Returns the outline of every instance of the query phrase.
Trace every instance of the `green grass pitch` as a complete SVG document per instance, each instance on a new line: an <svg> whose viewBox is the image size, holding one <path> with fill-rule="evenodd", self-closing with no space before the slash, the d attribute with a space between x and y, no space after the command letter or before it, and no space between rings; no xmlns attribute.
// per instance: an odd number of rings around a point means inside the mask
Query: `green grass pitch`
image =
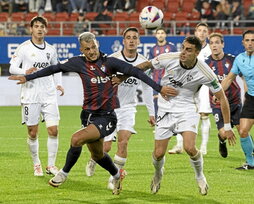
<svg viewBox="0 0 254 204"><path fill-rule="evenodd" d="M109 174L98 165L94 177L86 177L85 172L85 166L90 154L85 145L82 154L77 163L72 170L66 182L58 188L54 188L48 185L49 175L45 175L39 178L33 176L33 171L32 162L27 148L26 139L27 134L26 127L20 124L21 118L20 107L0 107L0 160L1 164L0 171L0 203L18 203L31 204L40 203L44 204L53 203L84 203L91 204L104 203L117 204L182 203L191 204L189 203L227 204L254 203L254 171L237 171L233 168L240 166L244 161L244 156L240 146L239 137L237 134L237 142L236 146L228 148L229 152L228 158L222 158L218 152L218 146L217 131L212 117L212 127L208 147L208 153L204 158L204 171L208 181L210 188L207 196L200 196L194 177L194 172L190 165L188 157L186 153L179 155L166 155L165 174L162 181L160 191L155 195L150 194L150 183L154 172L151 158L151 154L153 150L153 130L146 122L148 118L145 107L139 105L136 117L136 129L138 133L131 138L128 149L128 159L125 168L128 173L123 184L123 190L120 195L115 196L106 188ZM61 120L59 132L60 136L60 142L57 160L57 166L62 167L65 161L66 153L69 147L71 134L80 127L80 123L79 116L81 107L66 107L60 107L61 116ZM39 136L40 146L40 158L42 162L43 169L45 169L47 162L47 157L46 140L47 136L44 124L40 124ZM113 156L116 150L115 142L109 155ZM170 149L175 143L174 137L169 144ZM197 139L197 148L200 145L200 134Z"/></svg>

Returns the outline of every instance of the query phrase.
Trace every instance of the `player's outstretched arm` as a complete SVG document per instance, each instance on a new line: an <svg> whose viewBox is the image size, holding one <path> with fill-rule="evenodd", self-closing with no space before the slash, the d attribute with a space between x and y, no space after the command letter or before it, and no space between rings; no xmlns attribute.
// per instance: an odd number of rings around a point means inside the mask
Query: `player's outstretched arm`
<svg viewBox="0 0 254 204"><path fill-rule="evenodd" d="M13 75L7 78L10 80L18 80L17 84L23 84L27 81L25 77L26 76L17 75Z"/></svg>
<svg viewBox="0 0 254 204"><path fill-rule="evenodd" d="M228 140L230 146L231 145L235 145L236 143L236 138L233 131L232 130L230 116L230 110L228 101L223 90L219 90L221 91L214 93L214 94L219 101L220 101L222 114L223 116L224 124L224 128L225 134Z"/></svg>
<svg viewBox="0 0 254 204"><path fill-rule="evenodd" d="M145 71L151 68L153 68L153 66L151 62L149 61L145 61L147 62L144 62L140 64L139 64L135 66L144 71Z"/></svg>
<svg viewBox="0 0 254 204"><path fill-rule="evenodd" d="M172 87L167 86L163 86L160 92L163 97L166 98L168 97L166 96L177 96L178 94L178 93L177 89L176 89Z"/></svg>
<svg viewBox="0 0 254 204"><path fill-rule="evenodd" d="M236 75L234 73L230 72L229 73L225 79L221 82L222 87L224 91L227 90L236 77Z"/></svg>

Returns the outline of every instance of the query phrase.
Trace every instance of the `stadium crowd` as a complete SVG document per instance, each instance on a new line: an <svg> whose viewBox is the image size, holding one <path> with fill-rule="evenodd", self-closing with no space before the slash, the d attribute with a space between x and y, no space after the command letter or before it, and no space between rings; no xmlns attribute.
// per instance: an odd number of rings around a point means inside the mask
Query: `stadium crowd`
<svg viewBox="0 0 254 204"><path fill-rule="evenodd" d="M48 28L48 35L77 35L85 31L91 31L97 35L118 35L129 26L141 27L138 24L138 16L143 7L150 5L156 6L162 10L164 14L164 25L168 28L168 32L174 35L186 35L193 34L195 25L198 21L207 22L209 26L213 28L213 31L220 32L224 34L241 34L243 28L253 26L252 20L254 19L254 0L248 0L243 1L239 0L192 0L188 1L180 0L149 0L148 3L140 0L58 0L34 0L30 1L26 0L0 0L0 36L18 36L29 35L29 31L27 23L37 14L45 16L51 22L52 26ZM150 32L146 32L142 29L140 34L153 34ZM108 24L98 22L96 21L108 21ZM79 16L84 16L81 22ZM234 27L233 32L231 27ZM196 21L194 24L192 21Z"/></svg>

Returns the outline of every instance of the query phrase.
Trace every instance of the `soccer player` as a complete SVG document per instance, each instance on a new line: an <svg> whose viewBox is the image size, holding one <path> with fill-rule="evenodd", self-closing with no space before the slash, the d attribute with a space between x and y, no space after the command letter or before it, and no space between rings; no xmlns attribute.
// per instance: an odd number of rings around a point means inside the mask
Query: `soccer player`
<svg viewBox="0 0 254 204"><path fill-rule="evenodd" d="M160 54L165 53L174 52L178 51L177 50L174 44L170 42L167 42L166 38L167 36L166 30L162 27L160 27L156 29L155 34L157 41L156 45L155 45L150 49L149 54L149 59L152 59ZM158 70L153 70L151 74L152 74L152 79L158 83L162 82L161 81L162 76L164 75L165 69L160 69ZM158 107L158 92L154 91L153 95L154 99L155 115L155 116L157 115Z"/></svg>
<svg viewBox="0 0 254 204"><path fill-rule="evenodd" d="M224 46L224 39L222 34L218 33L212 33L209 37L209 43L212 53L208 58L206 62L214 72L216 74L220 84L224 78L225 79L232 68L235 57L229 54L225 54L223 50ZM231 125L236 127L240 135L239 129L240 115L242 107L241 96L241 89L236 80L236 78L225 92L229 102L231 115ZM215 99L210 91L210 102L217 127L218 131L219 145L219 151L222 157L226 158L228 154L226 143L226 137L224 128L224 124L220 102Z"/></svg>
<svg viewBox="0 0 254 204"><path fill-rule="evenodd" d="M104 138L104 151L109 152L111 148L112 141L117 134L117 151L114 157L114 161L115 165L119 168L123 168L127 160L127 156L128 142L133 134L137 133L134 128L135 122L136 104L137 106L136 96L136 92L139 85L140 81L143 89L143 98L149 113L149 120L148 120L151 125L155 124L154 108L153 101L153 91L151 87L137 79L133 77L129 77L122 82L118 87L118 93L117 93L120 103L120 108L115 109L118 121L116 130L110 135ZM145 57L137 52L137 49L140 42L139 32L137 28L133 27L128 27L123 33L123 43L124 47L122 51L119 51L109 56L114 57L124 61L135 66L136 65L148 60ZM96 163L91 159L87 162L86 171L87 176L91 176L94 174ZM110 190L113 187L112 182L113 177L110 177L108 187Z"/></svg>
<svg viewBox="0 0 254 204"><path fill-rule="evenodd" d="M177 51L177 49L173 43L169 42L168 43L166 39L167 35L165 28L160 27L156 29L155 34L157 41L156 45L151 48L149 54L149 59L152 59L160 54L164 53L175 52ZM183 152L183 144L182 146L183 141L182 136L179 134L176 135L177 139L177 144L170 150L169 151L170 154L175 154L175 153L179 154ZM163 76L165 72L165 69L154 69L151 74L154 81L155 81L158 83L160 83ZM158 106L158 92L154 91L153 94L154 99L155 115L157 118Z"/></svg>
<svg viewBox="0 0 254 204"><path fill-rule="evenodd" d="M161 85L172 86L178 90L178 95L174 97L170 97L166 100L159 95L158 104L159 108L155 132L155 142L153 154L153 163L155 171L151 184L151 192L155 194L158 192L163 174L165 159L165 154L169 141L173 134L180 133L183 137L184 149L190 157L190 161L195 173L198 186L201 194L206 196L208 189L208 185L203 172L203 160L202 155L198 149L195 146L199 117L195 95L196 95L201 85L206 84L214 94L220 101L224 123L225 134L231 146L235 144L235 136L231 129L230 122L230 113L228 101L223 90L214 73L206 63L198 59L197 58L202 47L200 40L194 36L189 36L183 41L180 53L168 53L162 54L149 61L137 66L142 69L155 68L153 69L165 68L165 73L161 81Z"/></svg>
<svg viewBox="0 0 254 204"><path fill-rule="evenodd" d="M211 123L210 125L209 114L213 112L212 111L209 100L209 89L206 85L202 85L199 91L198 98L199 100L198 107L200 115L201 123L201 132L202 140L200 148L200 150L203 155L207 154L207 146ZM208 26L206 23L202 22L198 24L197 23L195 30L195 36L200 40L202 44L202 48L198 56L199 60L205 61L206 58L211 55L211 51L209 45L207 41L209 35L209 31ZM168 153L172 154L181 152L181 151L183 144L178 135L177 140L177 144L173 149L168 151Z"/></svg>
<svg viewBox="0 0 254 204"><path fill-rule="evenodd" d="M222 84L223 90L227 90L234 81L237 75L242 74L246 83L248 91L245 94L245 99L240 117L240 140L242 148L246 158L246 163L242 166L235 169L240 170L254 170L254 166L253 147L253 142L250 135L250 131L254 123L254 108L253 104L254 100L254 79L253 81L254 71L253 69L254 65L254 31L248 30L243 33L243 38L242 42L246 52L241 53L236 57L232 68L226 78L223 80Z"/></svg>
<svg viewBox="0 0 254 204"><path fill-rule="evenodd" d="M81 113L81 121L84 127L73 134L71 140L71 145L66 157L66 162L64 166L48 183L54 187L57 187L64 183L67 178L68 174L77 161L81 153L83 144L87 144L89 150L91 154L92 159L102 167L108 171L113 177L113 183L114 185L113 194L119 194L122 187L122 181L125 175L125 170L116 167L108 154L103 152L103 138L112 133L115 129L117 121L116 115L114 111L115 108L119 108L119 103L116 92L117 92L110 80L111 76L119 72L139 78L162 94L162 96L172 95L173 96L177 95L177 91L171 87L162 87L155 82L140 70L123 61L113 57L108 57L99 51L98 44L96 40L95 35L89 32L84 32L79 36L80 50L83 54L79 56L70 58L67 62L60 64L50 66L32 74L24 76L12 76L8 79L15 80L19 80L18 84L40 77L47 76L59 72L75 72L79 74L82 80L84 97L83 109Z"/></svg>
<svg viewBox="0 0 254 204"><path fill-rule="evenodd" d="M21 86L21 89L22 123L27 125L28 135L27 141L34 167L34 176L43 176L43 172L39 155L38 128L40 117L41 114L44 121L45 119L48 135L47 145L48 151L48 165L46 168L46 173L55 175L58 171L58 170L55 164L58 148L58 137L59 113L57 101L57 94L56 90L60 90L62 95L64 94L64 90L61 84L61 73L56 74L39 79L32 80ZM57 64L58 61L56 49L45 41L44 37L47 32L48 23L46 18L37 16L31 20L30 25L31 39L28 40L19 45L11 59L9 70L11 74L22 75L28 74L38 70L44 69L46 66Z"/></svg>

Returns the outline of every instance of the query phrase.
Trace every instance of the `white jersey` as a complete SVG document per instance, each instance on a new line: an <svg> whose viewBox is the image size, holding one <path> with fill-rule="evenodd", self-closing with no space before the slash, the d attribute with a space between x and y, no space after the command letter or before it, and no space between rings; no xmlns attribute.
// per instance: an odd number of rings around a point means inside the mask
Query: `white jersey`
<svg viewBox="0 0 254 204"><path fill-rule="evenodd" d="M10 61L11 66L10 67L10 73L18 75L24 75L28 69L34 67L39 70L44 68L50 65L53 65L58 63L57 53L55 48L51 45L46 42L41 46L36 45L30 40L28 40L19 45L15 52ZM22 85L21 90L21 103L56 103L57 99L57 95L56 88L57 85L61 85L61 73L57 73L57 74L36 79L29 81Z"/></svg>
<svg viewBox="0 0 254 204"><path fill-rule="evenodd" d="M199 59L203 61L205 61L212 53L210 47L208 43L205 43L207 44L203 47L202 48L198 56L198 60Z"/></svg>
<svg viewBox="0 0 254 204"><path fill-rule="evenodd" d="M210 68L204 61L198 60L194 67L190 69L183 68L180 64L180 53L179 52L175 53L165 53L158 56L151 61L155 69L165 68L165 73L161 81L161 86L172 86L178 90L178 95L174 97L170 97L168 101L163 98L159 94L158 104L160 111L169 112L197 112L197 102L196 95L200 87L204 84L208 86L213 93L218 92L221 88L216 76Z"/></svg>
<svg viewBox="0 0 254 204"><path fill-rule="evenodd" d="M154 116L153 92L152 88L145 83L138 79L134 77L130 77L127 79L118 86L118 96L120 103L120 108L123 108L134 107L137 105L136 92L139 85L140 84L141 84L143 91L143 98L147 108L150 116ZM147 59L142 55L138 53L136 57L132 59L127 58L123 55L121 51L119 51L110 55L110 57L114 57L124 61L133 65L137 65L143 62L147 61Z"/></svg>

